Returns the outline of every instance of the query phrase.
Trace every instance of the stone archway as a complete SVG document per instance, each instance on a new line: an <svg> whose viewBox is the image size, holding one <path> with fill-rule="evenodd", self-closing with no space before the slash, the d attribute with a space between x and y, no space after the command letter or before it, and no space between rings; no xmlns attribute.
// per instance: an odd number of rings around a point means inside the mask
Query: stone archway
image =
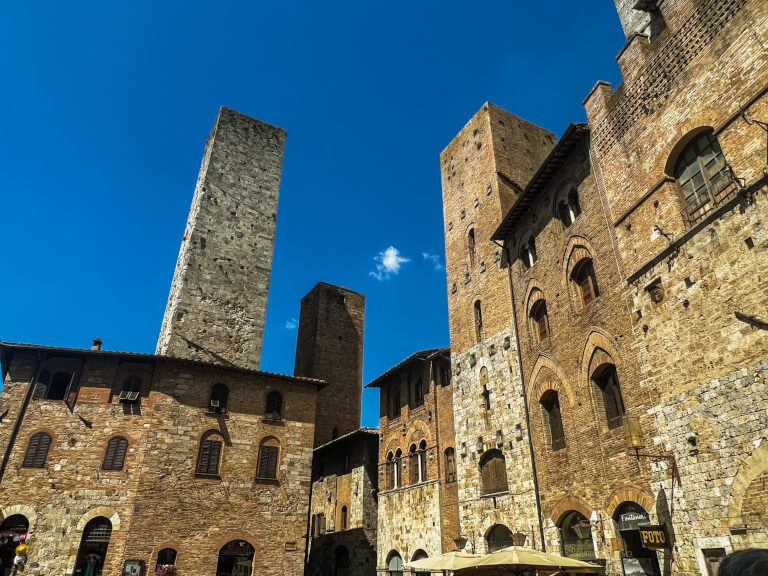
<svg viewBox="0 0 768 576"><path fill-rule="evenodd" d="M741 466L733 481L731 499L728 514L728 520L731 525L746 523L743 518L744 514L754 517L764 507L768 508L768 495L765 490L768 489L768 442L763 442ZM762 523L768 523L768 518L762 517Z"/></svg>

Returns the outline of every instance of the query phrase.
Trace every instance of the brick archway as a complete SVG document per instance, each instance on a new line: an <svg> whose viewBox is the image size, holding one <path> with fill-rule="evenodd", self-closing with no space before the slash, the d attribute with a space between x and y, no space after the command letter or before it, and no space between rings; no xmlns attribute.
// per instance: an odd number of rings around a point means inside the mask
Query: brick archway
<svg viewBox="0 0 768 576"><path fill-rule="evenodd" d="M593 354L598 349L602 349L611 359L619 371L622 363L620 357L617 347L612 339L604 332L594 328L587 338L582 354L581 365L581 384L584 390L590 390L589 381L591 376L589 372Z"/></svg>
<svg viewBox="0 0 768 576"><path fill-rule="evenodd" d="M31 506L22 504L18 504L4 507L0 510L0 514L2 515L2 520L14 515L22 515L27 519L29 532L32 532L37 520L37 515L35 511Z"/></svg>
<svg viewBox="0 0 768 576"><path fill-rule="evenodd" d="M568 285L568 278L573 266L581 257L579 259L572 262L575 251L580 249L584 251L588 257L592 258L595 253L590 241L586 238L582 236L571 236L568 241L563 252L561 267L562 267L562 276L566 285Z"/></svg>
<svg viewBox="0 0 768 576"><path fill-rule="evenodd" d="M570 405L575 403L575 396L566 376L558 364L551 358L541 355L536 362L529 378L528 397L528 402L530 406L537 402L543 393L551 389L557 391L561 398L566 397ZM539 377L548 373L552 373L554 377L550 378Z"/></svg>
<svg viewBox="0 0 768 576"><path fill-rule="evenodd" d="M419 442L422 438L426 440L428 445L431 445L431 439L427 425L421 420L414 420L409 427L405 436L408 440L405 449L408 449L413 442Z"/></svg>
<svg viewBox="0 0 768 576"><path fill-rule="evenodd" d="M544 288L540 282L534 278L531 278L528 283L525 294L524 305L527 316L533 303L530 299L533 292L537 290L543 295L544 293Z"/></svg>
<svg viewBox="0 0 768 576"><path fill-rule="evenodd" d="M744 496L751 483L760 476L768 472L768 442L763 442L752 454L748 459L743 462L733 480L732 489L731 500L728 512L728 516L729 522L737 524L741 523Z"/></svg>
<svg viewBox="0 0 768 576"><path fill-rule="evenodd" d="M568 496L559 501L554 507L550 514L550 518L555 525L558 526L563 518L563 516L569 512L574 510L579 512L587 518L590 518L593 512L593 508L583 499L577 496Z"/></svg>
<svg viewBox="0 0 768 576"><path fill-rule="evenodd" d="M644 491L638 487L629 485L615 490L607 500L604 509L611 518L619 505L625 502L634 502L638 504L649 514L654 510L655 499L652 494Z"/></svg>

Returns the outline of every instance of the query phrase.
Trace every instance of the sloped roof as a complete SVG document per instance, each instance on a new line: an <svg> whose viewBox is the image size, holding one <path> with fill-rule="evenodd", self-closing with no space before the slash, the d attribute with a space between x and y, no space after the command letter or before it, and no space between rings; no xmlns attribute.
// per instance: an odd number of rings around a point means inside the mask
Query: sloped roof
<svg viewBox="0 0 768 576"><path fill-rule="evenodd" d="M437 348L429 349L417 352L409 356L402 361L385 372L364 386L366 388L378 388L383 380L396 373L419 360L425 360L435 355L447 353L450 354L450 347L446 347L442 348Z"/></svg>

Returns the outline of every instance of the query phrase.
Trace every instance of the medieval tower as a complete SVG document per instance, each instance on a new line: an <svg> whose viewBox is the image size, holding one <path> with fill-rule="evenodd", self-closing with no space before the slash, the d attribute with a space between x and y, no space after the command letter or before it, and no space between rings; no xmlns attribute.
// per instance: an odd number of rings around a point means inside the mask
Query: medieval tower
<svg viewBox="0 0 768 576"><path fill-rule="evenodd" d="M502 267L502 249L491 241L491 235L555 143L553 134L487 102L441 154L441 160L451 352L454 381L453 395L456 438L456 465L459 484L459 504L461 531L476 542L479 552L495 524L504 524L520 535L518 543L534 543L533 526L538 524L524 401L522 395L514 320L509 309L510 295L509 282Z"/></svg>
<svg viewBox="0 0 768 576"><path fill-rule="evenodd" d="M302 299L294 371L295 376L311 377L324 380L329 384L318 392L315 432L315 445L319 446L337 437L358 429L360 425L362 384L363 342L365 315L365 295L321 281Z"/></svg>
<svg viewBox="0 0 768 576"><path fill-rule="evenodd" d="M157 354L224 364L253 369L259 368L271 271L283 153L286 135L285 131L222 106L207 143L174 275L157 347Z"/></svg>

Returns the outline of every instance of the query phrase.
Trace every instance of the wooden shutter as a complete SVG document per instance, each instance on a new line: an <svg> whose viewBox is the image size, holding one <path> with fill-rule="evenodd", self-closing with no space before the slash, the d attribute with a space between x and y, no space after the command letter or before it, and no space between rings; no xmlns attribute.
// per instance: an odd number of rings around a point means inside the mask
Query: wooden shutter
<svg viewBox="0 0 768 576"><path fill-rule="evenodd" d="M102 468L104 470L119 471L123 469L126 454L128 445L128 441L123 437L115 437L110 440L108 444Z"/></svg>
<svg viewBox="0 0 768 576"><path fill-rule="evenodd" d="M221 442L217 440L204 440L201 444L198 462L198 468L197 472L201 474L207 474L214 475L218 474L218 469L221 446Z"/></svg>
<svg viewBox="0 0 768 576"><path fill-rule="evenodd" d="M263 478L277 478L277 462L279 449L275 446L262 445L261 447L258 470L258 477Z"/></svg>
<svg viewBox="0 0 768 576"><path fill-rule="evenodd" d="M28 468L44 468L47 455L51 442L51 436L44 432L39 432L32 436L29 443L22 466Z"/></svg>
<svg viewBox="0 0 768 576"><path fill-rule="evenodd" d="M51 375L48 370L43 369L40 373L35 388L33 395L33 400L42 399L46 397L48 388L50 381Z"/></svg>

